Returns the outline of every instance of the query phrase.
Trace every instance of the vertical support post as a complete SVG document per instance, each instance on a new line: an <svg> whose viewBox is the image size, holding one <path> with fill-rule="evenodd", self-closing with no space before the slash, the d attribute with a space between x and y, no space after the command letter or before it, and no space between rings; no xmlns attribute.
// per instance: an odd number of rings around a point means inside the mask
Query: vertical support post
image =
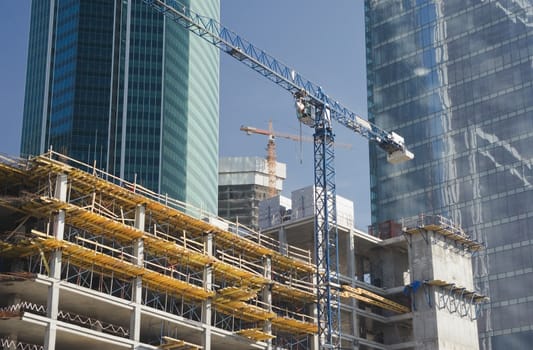
<svg viewBox="0 0 533 350"><path fill-rule="evenodd" d="M61 268L62 252L59 248L52 252L50 260L50 276L52 280L51 285L48 289L47 302L47 310L48 324L45 331L44 350L52 350L56 348L57 319L59 307L59 285L61 278ZM63 240L64 236L65 218L65 211L60 209L53 219L53 235L56 240ZM59 174L56 178L54 196L54 198L60 201L65 202L67 198L67 175L63 174Z"/></svg>
<svg viewBox="0 0 533 350"><path fill-rule="evenodd" d="M133 349L137 346L140 341L141 310L142 300L142 278L138 275L133 281L132 294L133 308L130 323L130 337L134 342ZM141 238L134 242L133 249L134 261L132 262L138 266L144 266L144 242ZM139 230L144 231L145 225L145 205L137 205L135 212L135 218L134 227Z"/></svg>
<svg viewBox="0 0 533 350"><path fill-rule="evenodd" d="M350 277L352 287L356 287L355 283L357 271L356 270L356 254L355 239L353 229L350 228L349 237L349 243L347 248L348 266L348 274ZM357 301L355 298L351 298L351 307L350 311L351 323L351 334L359 336L359 330L356 311L357 309Z"/></svg>
<svg viewBox="0 0 533 350"><path fill-rule="evenodd" d="M212 316L212 301L210 297L206 300L202 302L202 324L204 328L202 340L202 346L203 350L211 350L211 338ZM203 279L204 287L207 292L213 290L213 267L210 265L206 265L204 268ZM213 233L209 232L204 235L204 252L211 258L214 254L214 250Z"/></svg>
<svg viewBox="0 0 533 350"><path fill-rule="evenodd" d="M283 222L281 222L281 225L279 230L278 237L280 248L280 253L285 256L288 256L288 248L287 237L285 229L283 225Z"/></svg>
<svg viewBox="0 0 533 350"><path fill-rule="evenodd" d="M320 350L319 343L320 345L320 336L317 332L317 334L313 334L311 339L310 350ZM318 310L319 304L317 300L317 303L310 306L308 312L313 318L319 322L318 317ZM316 276L316 273L314 277L313 275L313 285L315 290L318 290L317 274Z"/></svg>
<svg viewBox="0 0 533 350"><path fill-rule="evenodd" d="M262 290L262 300L264 304L265 302L265 307L268 311L272 311L272 299L271 284L263 285ZM266 279L271 280L272 278L272 270L271 257L266 255L263 259L263 274ZM268 334L272 334L272 324L271 320L265 320L263 327L263 331ZM270 339L266 341L268 346L264 349L271 350L272 348L272 340Z"/></svg>

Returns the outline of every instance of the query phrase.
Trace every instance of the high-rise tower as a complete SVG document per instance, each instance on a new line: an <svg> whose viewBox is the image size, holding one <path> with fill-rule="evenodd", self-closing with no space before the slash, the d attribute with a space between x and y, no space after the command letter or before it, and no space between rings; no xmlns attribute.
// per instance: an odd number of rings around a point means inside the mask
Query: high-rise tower
<svg viewBox="0 0 533 350"><path fill-rule="evenodd" d="M217 198L219 53L217 48L170 22L138 0L52 0L48 1L33 1L32 6L28 66L21 152L22 156L41 154L50 147L73 158L105 168L109 172L153 190L187 202L211 212L216 213ZM219 0L186 0L184 4L205 15L218 19L220 10Z"/></svg>
<svg viewBox="0 0 533 350"><path fill-rule="evenodd" d="M532 267L533 245L533 166L533 68L533 5L531 1L432 0L365 0L366 22L369 117L371 121L402 135L415 155L414 161L394 166L386 165L383 154L371 146L371 172L372 222L378 223L426 213L445 215L487 245L486 254L480 258L475 272L481 291L492 298L479 324L482 349L526 349L533 341L533 273Z"/></svg>

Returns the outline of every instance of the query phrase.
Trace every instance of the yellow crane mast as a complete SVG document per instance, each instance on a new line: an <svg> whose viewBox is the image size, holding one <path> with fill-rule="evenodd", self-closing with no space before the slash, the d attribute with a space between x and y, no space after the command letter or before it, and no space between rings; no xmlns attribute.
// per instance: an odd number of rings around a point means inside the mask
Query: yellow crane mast
<svg viewBox="0 0 533 350"><path fill-rule="evenodd" d="M282 138L294 141L302 142L314 142L314 138L299 135L277 132L273 130L272 120L269 120L268 130L258 128L249 126L241 126L240 130L247 133L249 135L255 134L268 136L267 151L267 162L269 179L268 177L268 198L272 197L276 195L276 159L277 161L275 138ZM335 143L336 147L351 148L351 144L343 144Z"/></svg>
<svg viewBox="0 0 533 350"><path fill-rule="evenodd" d="M269 122L268 130L261 129L249 126L241 126L240 130L245 132L249 135L255 134L268 136L267 152L268 182L268 198L272 197L276 195L276 159L277 161L276 151L275 138L283 138L295 141L301 141L312 142L314 138L282 133L274 132L271 119Z"/></svg>

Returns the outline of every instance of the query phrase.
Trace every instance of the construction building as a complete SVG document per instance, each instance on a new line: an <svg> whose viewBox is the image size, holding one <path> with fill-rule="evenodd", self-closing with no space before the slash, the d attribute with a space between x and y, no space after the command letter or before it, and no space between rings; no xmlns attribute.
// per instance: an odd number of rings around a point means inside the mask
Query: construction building
<svg viewBox="0 0 533 350"><path fill-rule="evenodd" d="M284 254L279 254L277 241L248 230L163 195L158 194L57 153L50 153L25 161L3 158L0 164L1 193L0 288L0 338L4 349L205 349L264 349L294 344L315 334L317 327L311 311L315 301L312 281L315 270L308 251L291 246Z"/></svg>
<svg viewBox="0 0 533 350"><path fill-rule="evenodd" d="M475 291L472 270L472 257L482 248L481 244L471 239L465 232L445 218L438 216L420 216L395 224L401 227L397 234L381 239L353 228L353 204L338 195L338 248L341 300L341 348L349 349L479 349L476 320L480 315L481 305L489 299ZM314 251L313 225L315 221L311 186L292 192L292 203L275 197L261 203L259 212L271 214L260 221L261 231L279 241L281 251L293 245Z"/></svg>
<svg viewBox="0 0 533 350"><path fill-rule="evenodd" d="M287 219L260 234L126 181L57 153L50 152L28 160L3 159L0 163L0 324L0 342L3 349L237 349L317 349L315 266L313 262L313 215ZM402 235L383 240L339 224L341 283L336 290L342 297L342 347L353 349L477 349L476 319L479 303L486 299L473 291L470 255L482 247L462 231L439 217L420 217L404 224Z"/></svg>
<svg viewBox="0 0 533 350"><path fill-rule="evenodd" d="M256 157L224 157L219 160L218 215L230 221L238 223L257 231L259 228L259 203L263 200L271 196L272 192L279 194L282 190L283 181L286 177L286 164L274 161L274 165L271 165L267 159ZM271 172L274 176L274 181L271 180Z"/></svg>

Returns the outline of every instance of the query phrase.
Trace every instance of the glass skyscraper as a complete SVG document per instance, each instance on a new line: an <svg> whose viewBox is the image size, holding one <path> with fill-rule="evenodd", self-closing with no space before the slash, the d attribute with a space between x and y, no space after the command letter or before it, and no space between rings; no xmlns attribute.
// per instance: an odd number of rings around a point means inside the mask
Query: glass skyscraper
<svg viewBox="0 0 533 350"><path fill-rule="evenodd" d="M96 161L97 166L111 173L156 191L216 213L217 202L219 63L218 49L155 12L139 0L33 0L32 5L21 156L41 154L49 148L90 164ZM198 12L218 20L220 11L219 0L187 0L181 2Z"/></svg>
<svg viewBox="0 0 533 350"><path fill-rule="evenodd" d="M369 119L387 130L392 130L403 136L416 157L413 161L399 165L387 165L382 152L370 146L372 223L378 223L414 216L420 213L439 214L451 219L486 246L475 267L480 291L491 298L479 321L481 349L530 349L533 343L533 1L497 0L365 0Z"/></svg>

